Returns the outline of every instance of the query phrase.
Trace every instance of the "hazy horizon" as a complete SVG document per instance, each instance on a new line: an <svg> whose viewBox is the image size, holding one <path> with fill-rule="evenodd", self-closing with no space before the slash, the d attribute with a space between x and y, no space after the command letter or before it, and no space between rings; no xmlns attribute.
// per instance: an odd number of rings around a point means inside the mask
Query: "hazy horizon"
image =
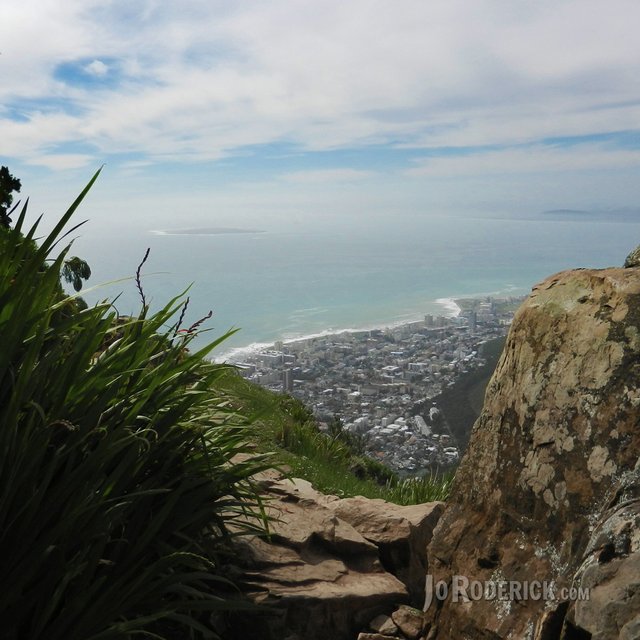
<svg viewBox="0 0 640 640"><path fill-rule="evenodd" d="M608 212L636 207L640 199L640 77L637 72L640 44L636 34L640 5L630 0L503 3L492 0L379 1L257 2L179 0L174 3L73 0L63 3L26 0L3 8L0 23L0 158L23 183L22 196L31 196L32 212L55 215L69 204L100 165L106 167L81 212L99 230L114 224L140 229L190 226L257 227L316 224L348 218L354 225L371 217L392 222L399 217L429 215L530 216L552 208Z"/></svg>

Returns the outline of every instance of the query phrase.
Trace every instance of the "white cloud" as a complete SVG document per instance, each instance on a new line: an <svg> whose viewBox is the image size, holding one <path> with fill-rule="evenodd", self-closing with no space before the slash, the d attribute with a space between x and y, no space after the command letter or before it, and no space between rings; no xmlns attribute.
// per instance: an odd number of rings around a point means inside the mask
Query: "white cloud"
<svg viewBox="0 0 640 640"><path fill-rule="evenodd" d="M28 164L46 167L50 169L58 170L75 169L85 167L96 160L91 156L80 154L57 154L53 155L34 156L29 159Z"/></svg>
<svg viewBox="0 0 640 640"><path fill-rule="evenodd" d="M358 170L346 168L338 168L334 169L328 169L301 171L293 172L280 177L287 182L306 184L313 183L325 183L354 182L369 178L375 175L373 171Z"/></svg>
<svg viewBox="0 0 640 640"><path fill-rule="evenodd" d="M8 119L0 119L0 140L2 140L2 150L4 155L18 157L30 157L43 154L54 145L62 141L73 141L81 139L82 135L79 129L82 123L78 118L62 114L47 114L40 112L34 112L29 121L15 121Z"/></svg>
<svg viewBox="0 0 640 640"><path fill-rule="evenodd" d="M466 155L440 156L421 161L406 174L416 176L458 177L465 176L485 176L490 175L505 176L510 174L535 173L553 173L629 167L635 166L640 167L640 150L615 150L596 145L586 144L575 147L558 147L539 145L524 148L506 149Z"/></svg>
<svg viewBox="0 0 640 640"><path fill-rule="evenodd" d="M84 70L91 75L102 77L106 76L109 70L109 66L100 60L96 59L89 64L85 65Z"/></svg>
<svg viewBox="0 0 640 640"><path fill-rule="evenodd" d="M52 147L79 140L94 145L101 155L135 152L160 160L191 161L222 158L244 147L285 141L313 151L377 144L420 146L512 145L557 136L585 135L636 128L640 117L640 80L636 68L640 47L635 25L640 21L640 5L634 0L576 0L507 3L497 0L406 0L399 4L391 0L259 1L237 3L178 0L174 3L83 0L24 0L6 8L0 29L1 102L22 105L29 121L0 120L3 153L20 157L48 156ZM126 79L120 87L99 93L63 85L51 75L58 63L90 59L84 70L102 76L109 70L103 59L116 59ZM28 105L53 98L73 104L76 108L65 113Z"/></svg>

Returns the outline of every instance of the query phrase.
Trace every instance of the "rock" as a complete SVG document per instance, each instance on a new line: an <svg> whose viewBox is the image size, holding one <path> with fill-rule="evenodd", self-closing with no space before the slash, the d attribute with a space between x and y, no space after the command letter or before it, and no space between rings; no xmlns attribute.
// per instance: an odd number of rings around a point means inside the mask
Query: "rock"
<svg viewBox="0 0 640 640"><path fill-rule="evenodd" d="M369 623L369 628L376 633L389 636L396 636L398 633L398 627L389 616L383 615L379 615Z"/></svg>
<svg viewBox="0 0 640 640"><path fill-rule="evenodd" d="M581 565L574 577L573 584L583 591L583 598L571 602L565 621L564 637L571 638L580 630L584 638L588 634L595 640L605 640L621 638L640 638L640 467L632 473L625 474L613 491L614 497L592 533Z"/></svg>
<svg viewBox="0 0 640 640"><path fill-rule="evenodd" d="M380 562L377 546L363 537L355 528L337 516L336 512L325 506L339 500L315 491L308 482L258 477L269 498L267 512L274 520L270 523L271 537L269 542L256 536L242 536L236 543L239 571L238 579L251 599L266 606L266 612L259 617L244 614L234 617L230 624L233 631L224 638L255 637L255 628L261 628L260 640L278 640L294 633L307 640L351 640L376 616L392 609L399 603L408 602L408 593L404 584L385 570Z"/></svg>
<svg viewBox="0 0 640 640"><path fill-rule="evenodd" d="M593 565L587 568L582 576L581 587L589 590L589 600L581 600L574 603L572 614L573 623L567 622L565 627L573 632L577 629L587 631L592 638L599 640L615 640L621 637L623 628L629 634L633 627L640 628L640 553L635 553L627 557L608 561L605 566ZM638 639L640 635L628 635Z"/></svg>
<svg viewBox="0 0 640 640"><path fill-rule="evenodd" d="M428 611L429 638L534 638L549 640L558 637L570 603L549 600L551 589L555 595L572 583L590 543L591 529L603 516L611 499L611 485L634 466L640 454L640 271L635 269L574 270L557 274L538 285L516 314L502 355L487 391L483 410L473 429L468 448L459 466L449 500L428 548L428 563L435 585L441 580L451 586L456 576L493 584L544 581L549 588L545 598L519 597L496 599L472 599L466 602L434 601ZM637 567L632 553L610 563L620 589L635 587L629 572ZM595 598L607 579L603 568L595 574L585 570L583 580L593 580ZM570 614L577 624L587 624L587 610L576 604ZM624 633L632 633L635 617L615 615L629 627ZM591 611L612 615L603 602ZM619 597L616 585L610 595Z"/></svg>
<svg viewBox="0 0 640 640"><path fill-rule="evenodd" d="M640 246L639 246L629 254L626 259L624 265L625 268L629 268L636 267L640 266Z"/></svg>
<svg viewBox="0 0 640 640"><path fill-rule="evenodd" d="M307 480L297 479L281 483L268 474L268 483L269 491L285 496L290 493L302 504L318 504L333 512L340 521L348 523L365 539L377 547L380 559L385 570L397 577L407 586L413 604L421 606L424 599L424 583L427 570L426 549L438 520L444 509L444 502L435 502L405 506L398 505L379 499L370 499L360 496L343 499L317 492ZM310 522L301 522L293 525L309 532Z"/></svg>
<svg viewBox="0 0 640 640"><path fill-rule="evenodd" d="M425 576L427 572L426 549L431 539L433 530L444 509L444 503L436 502L406 506L401 506L378 499L369 499L359 496L330 502L326 505L341 519L353 526L363 537L378 547L382 564L385 569L397 577L407 586L413 603L421 607L424 599Z"/></svg>
<svg viewBox="0 0 640 640"><path fill-rule="evenodd" d="M392 613L392 620L398 627L404 636L410 640L416 640L420 635L424 626L424 616L423 612L407 606L402 606Z"/></svg>
<svg viewBox="0 0 640 640"><path fill-rule="evenodd" d="M390 636L377 633L368 633L364 632L357 635L357 640L390 640Z"/></svg>
<svg viewBox="0 0 640 640"><path fill-rule="evenodd" d="M620 631L618 638L618 640L637 640L640 636L640 615L635 617L632 621L628 622Z"/></svg>

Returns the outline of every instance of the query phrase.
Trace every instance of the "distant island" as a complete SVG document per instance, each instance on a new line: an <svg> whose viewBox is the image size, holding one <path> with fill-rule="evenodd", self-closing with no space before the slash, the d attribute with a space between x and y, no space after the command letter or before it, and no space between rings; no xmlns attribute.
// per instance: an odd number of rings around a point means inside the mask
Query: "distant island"
<svg viewBox="0 0 640 640"><path fill-rule="evenodd" d="M223 227L206 227L202 228L191 228L175 229L151 230L152 233L159 235L217 235L240 234L251 234L264 233L264 230Z"/></svg>
<svg viewBox="0 0 640 640"><path fill-rule="evenodd" d="M568 216L598 215L598 213L592 211L572 209L553 209L542 211L543 215Z"/></svg>
<svg viewBox="0 0 640 640"><path fill-rule="evenodd" d="M640 221L640 210L634 208L607 210L590 210L568 209L559 208L561 209L555 209L543 211L540 215L547 217L547 219L564 220L572 221L579 220L617 222L636 222Z"/></svg>

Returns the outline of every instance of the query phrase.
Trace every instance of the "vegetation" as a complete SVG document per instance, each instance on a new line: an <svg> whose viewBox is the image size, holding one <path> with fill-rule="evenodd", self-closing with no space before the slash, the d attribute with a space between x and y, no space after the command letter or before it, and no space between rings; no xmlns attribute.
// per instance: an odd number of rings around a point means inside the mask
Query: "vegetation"
<svg viewBox="0 0 640 640"><path fill-rule="evenodd" d="M83 260L75 256L64 261L62 268L61 275L64 280L72 285L76 292L81 290L83 283L82 281L88 279L91 275L91 270L88 264Z"/></svg>
<svg viewBox="0 0 640 640"><path fill-rule="evenodd" d="M184 304L178 297L152 315L144 304L137 318L118 318L109 302L83 309L61 291L60 281L69 249L53 254L72 215L98 174L39 246L34 241L39 223L25 230L26 205L21 211L13 229L0 227L0 542L4 554L0 569L0 629L7 640L107 640L142 636L160 638L177 629L213 638L207 624L209 612L243 606L221 569L231 536L261 527L260 506L249 476L268 464L263 455L232 464L233 456L246 450L248 419L236 411L217 384L230 370L203 359L225 336L193 354L188 349L198 327L179 330Z"/></svg>
<svg viewBox="0 0 640 640"><path fill-rule="evenodd" d="M242 378L234 371L230 371L220 383L244 411L252 414L255 421L253 438L261 451L277 451L277 459L290 470L291 475L309 480L319 491L344 497L360 495L371 498L379 498L400 504L413 504L447 499L453 474L429 474L422 478L401 479L383 464L364 455L362 441L342 429L339 423L330 424L328 433L320 432L311 412L295 398L287 395L277 395L255 386Z"/></svg>
<svg viewBox="0 0 640 640"><path fill-rule="evenodd" d="M139 636L157 638L216 637L208 624L210 613L249 608L225 573L233 536L265 531L262 505L252 475L275 464L267 452L277 447L278 461L289 466L293 475L310 479L318 489L343 496L361 494L406 504L444 498L449 481L432 478L402 482L381 464L362 455L362 443L334 423L327 434L320 433L309 411L293 397L274 395L243 380L232 367L206 361L206 355L230 334L193 353L189 348L203 321L181 328L188 299L178 296L155 314L148 311L138 271L135 279L143 301L138 317L119 317L109 301L89 309L64 292L60 281L69 278L77 291L74 264L83 280L90 271L68 255L70 244L56 253L72 215L97 177L99 171L49 235L36 244L37 222L27 230L25 204L14 226L0 226L0 543L4 552L0 570L0 627L6 640L116 640Z"/></svg>
<svg viewBox="0 0 640 640"><path fill-rule="evenodd" d="M0 228L9 228L11 221L10 215L11 213L11 206L13 202L13 192L19 192L21 188L21 182L11 174L5 165L0 168Z"/></svg>
<svg viewBox="0 0 640 640"><path fill-rule="evenodd" d="M472 428L482 409L486 388L492 376L503 349L506 337L499 337L485 342L481 347L481 355L486 361L484 365L460 376L452 386L444 390L438 399L438 404L441 408L459 447L464 450L468 443Z"/></svg>
<svg viewBox="0 0 640 640"><path fill-rule="evenodd" d="M13 200L13 192L19 192L21 189L21 181L13 176L5 165L0 168L0 229L9 229L12 221L11 217L14 213L15 209L19 206L19 202L12 208ZM83 280L87 280L91 275L91 271L89 265L83 260L76 256L64 260L61 273L63 280L72 285L75 291L79 291L82 288ZM82 299L76 299L76 305L84 306ZM6 236L4 241L12 241L11 236Z"/></svg>

